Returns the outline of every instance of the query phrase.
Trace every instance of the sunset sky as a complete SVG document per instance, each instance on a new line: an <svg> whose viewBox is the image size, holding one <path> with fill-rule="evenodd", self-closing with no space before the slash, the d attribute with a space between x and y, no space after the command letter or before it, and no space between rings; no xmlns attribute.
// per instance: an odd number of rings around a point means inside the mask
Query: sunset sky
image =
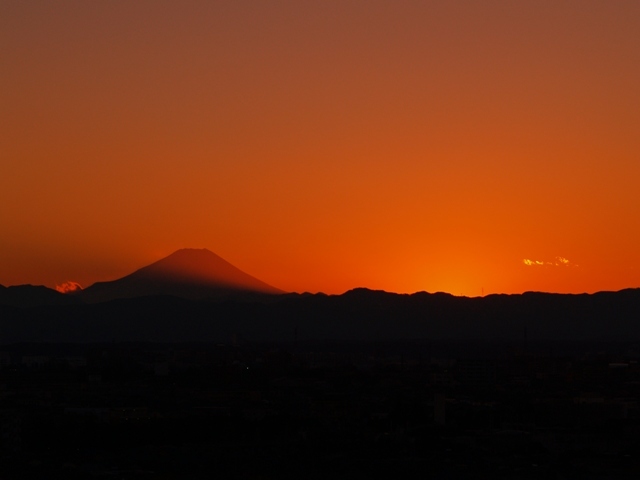
<svg viewBox="0 0 640 480"><path fill-rule="evenodd" d="M441 291L470 296L527 291L584 292L640 287L640 6L638 0L434 1L211 1L108 1L0 0L0 284L59 284L70 280L84 285L117 278L184 247L207 248L248 273L283 290L340 293L358 286L398 292Z"/></svg>

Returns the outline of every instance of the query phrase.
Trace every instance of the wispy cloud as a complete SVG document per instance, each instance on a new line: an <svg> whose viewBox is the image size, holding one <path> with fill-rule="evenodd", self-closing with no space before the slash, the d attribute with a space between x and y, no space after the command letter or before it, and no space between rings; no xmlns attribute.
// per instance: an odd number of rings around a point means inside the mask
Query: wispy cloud
<svg viewBox="0 0 640 480"><path fill-rule="evenodd" d="M530 266L541 266L545 263L540 261L528 259L524 259L523 261L525 265Z"/></svg>
<svg viewBox="0 0 640 480"><path fill-rule="evenodd" d="M571 262L565 257L557 256L551 261L545 261L529 259L525 258L523 261L524 265L534 267L548 266L551 267L568 267L570 266L575 267L579 266Z"/></svg>
<svg viewBox="0 0 640 480"><path fill-rule="evenodd" d="M55 289L59 292L64 294L82 290L82 286L79 283L71 281L68 281L56 286Z"/></svg>

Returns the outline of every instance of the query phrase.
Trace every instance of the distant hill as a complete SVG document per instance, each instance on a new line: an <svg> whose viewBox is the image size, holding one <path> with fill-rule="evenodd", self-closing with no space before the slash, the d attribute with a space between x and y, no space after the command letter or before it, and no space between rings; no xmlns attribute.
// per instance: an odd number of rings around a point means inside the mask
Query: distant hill
<svg viewBox="0 0 640 480"><path fill-rule="evenodd" d="M7 305L15 307L28 307L79 304L79 299L66 295L60 293L44 286L22 285L5 287L0 284L0 305Z"/></svg>
<svg viewBox="0 0 640 480"><path fill-rule="evenodd" d="M274 296L267 302L244 301L237 299L215 302L187 300L173 296L140 297L93 304L46 306L26 309L0 306L0 343L23 342L89 342L122 341L181 342L203 341L229 343L235 337L249 342L312 341L384 341L407 340L483 342L508 342L520 346L539 341L584 342L614 341L619 342L640 342L640 289L577 295L530 293L519 295L493 295L475 298L456 297L446 294L421 292L410 296L356 288L342 295L306 295L290 294Z"/></svg>
<svg viewBox="0 0 640 480"><path fill-rule="evenodd" d="M116 299L163 295L169 295L187 299L249 299L263 295L274 295L285 293L242 271L207 249L182 249L152 264L142 268L120 279L107 282L98 282L75 295L87 303L97 303Z"/></svg>

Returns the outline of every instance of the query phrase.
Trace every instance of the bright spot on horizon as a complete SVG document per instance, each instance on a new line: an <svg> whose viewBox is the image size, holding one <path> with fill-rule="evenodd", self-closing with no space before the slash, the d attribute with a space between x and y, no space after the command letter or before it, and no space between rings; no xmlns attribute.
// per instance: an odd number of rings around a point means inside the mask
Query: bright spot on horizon
<svg viewBox="0 0 640 480"><path fill-rule="evenodd" d="M66 281L59 285L56 285L55 290L61 293L65 294L74 292L82 290L82 286L79 283L71 281Z"/></svg>

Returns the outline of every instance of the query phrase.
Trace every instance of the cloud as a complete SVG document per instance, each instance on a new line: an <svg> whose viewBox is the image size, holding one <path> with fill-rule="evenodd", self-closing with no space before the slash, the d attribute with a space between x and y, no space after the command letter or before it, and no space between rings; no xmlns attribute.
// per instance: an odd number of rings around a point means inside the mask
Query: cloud
<svg viewBox="0 0 640 480"><path fill-rule="evenodd" d="M541 266L545 265L545 262L539 261L538 260L524 259L523 262L525 265L530 266Z"/></svg>
<svg viewBox="0 0 640 480"><path fill-rule="evenodd" d="M79 283L71 281L68 281L56 286L55 289L59 292L64 294L69 293L70 293L82 290L82 286Z"/></svg>
<svg viewBox="0 0 640 480"><path fill-rule="evenodd" d="M565 266L566 267L570 266L577 267L578 265L571 263L566 257L556 256L553 261L544 261L528 259L527 258L523 259L523 263L527 266L535 267L544 266L561 267Z"/></svg>

